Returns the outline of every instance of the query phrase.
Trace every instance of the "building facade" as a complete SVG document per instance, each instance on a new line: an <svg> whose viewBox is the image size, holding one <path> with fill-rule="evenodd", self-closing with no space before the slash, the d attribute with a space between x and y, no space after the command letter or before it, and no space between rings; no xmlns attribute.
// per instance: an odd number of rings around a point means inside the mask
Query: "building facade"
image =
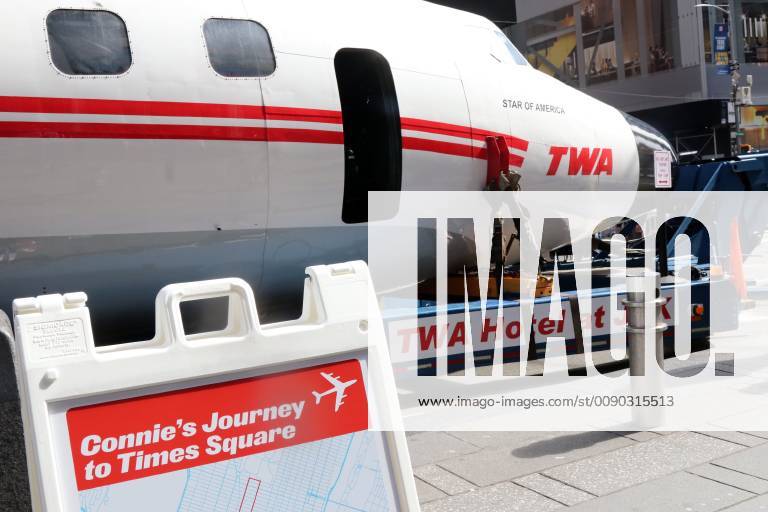
<svg viewBox="0 0 768 512"><path fill-rule="evenodd" d="M733 115L729 115L728 107L731 96L731 77L719 73L713 46L714 26L726 22L724 13L716 9L695 7L706 0L516 0L517 24L505 30L534 67L652 124L664 132L682 153L694 154L696 159L729 156ZM735 14L736 56L741 64L741 75L754 75L753 106L742 111L743 141L761 149L768 149L768 140L765 127L768 101L768 0L728 0L726 9ZM725 6L725 1L708 0Z"/></svg>
<svg viewBox="0 0 768 512"><path fill-rule="evenodd" d="M474 13L485 17L496 23L499 27L503 28L515 23L516 17L516 4L515 0L427 0L433 3Z"/></svg>

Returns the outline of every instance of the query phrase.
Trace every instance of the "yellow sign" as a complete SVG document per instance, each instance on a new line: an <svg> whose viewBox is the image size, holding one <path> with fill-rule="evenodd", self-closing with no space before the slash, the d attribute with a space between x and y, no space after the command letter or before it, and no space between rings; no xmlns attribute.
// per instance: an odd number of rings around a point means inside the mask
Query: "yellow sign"
<svg viewBox="0 0 768 512"><path fill-rule="evenodd" d="M727 66L729 63L729 56L728 52L716 52L715 55L715 64L719 66Z"/></svg>

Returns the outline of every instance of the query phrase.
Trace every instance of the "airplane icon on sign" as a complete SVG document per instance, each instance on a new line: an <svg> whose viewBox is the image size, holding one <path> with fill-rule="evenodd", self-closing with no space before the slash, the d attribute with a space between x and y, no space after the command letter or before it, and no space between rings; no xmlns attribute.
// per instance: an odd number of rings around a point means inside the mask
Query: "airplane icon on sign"
<svg viewBox="0 0 768 512"><path fill-rule="evenodd" d="M330 389L322 393L315 391L312 392L316 399L316 404L319 404L322 398L326 396L334 393L336 394L335 407L335 411L336 413L344 402L343 401L346 397L345 390L357 382L356 378L347 382L343 382L337 377L332 374L321 372L321 376L325 378L333 387Z"/></svg>

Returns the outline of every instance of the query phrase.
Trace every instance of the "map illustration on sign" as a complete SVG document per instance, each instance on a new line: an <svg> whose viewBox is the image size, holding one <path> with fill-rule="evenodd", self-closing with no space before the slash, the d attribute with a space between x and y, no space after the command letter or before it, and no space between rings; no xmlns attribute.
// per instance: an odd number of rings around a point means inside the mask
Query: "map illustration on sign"
<svg viewBox="0 0 768 512"><path fill-rule="evenodd" d="M388 512L397 509L384 462L386 457L382 434L373 432L360 432L321 441L166 474L156 477L126 482L81 492L80 497L80 512L135 512L139 510L158 512L254 512L279 511L347 512L351 511Z"/></svg>
<svg viewBox="0 0 768 512"><path fill-rule="evenodd" d="M347 382L342 382L332 374L321 372L321 374L333 387L327 391L320 393L316 391L312 392L316 399L316 404L319 405L322 398L333 393L336 393L335 408L335 412L338 412L343 402L344 398L346 398L345 390L357 382L358 381L354 379Z"/></svg>

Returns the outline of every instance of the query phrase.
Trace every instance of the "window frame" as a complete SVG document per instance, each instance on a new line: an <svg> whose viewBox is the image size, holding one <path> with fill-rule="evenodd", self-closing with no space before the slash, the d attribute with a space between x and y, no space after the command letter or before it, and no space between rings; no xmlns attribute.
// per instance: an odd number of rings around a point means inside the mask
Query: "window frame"
<svg viewBox="0 0 768 512"><path fill-rule="evenodd" d="M90 8L88 7L57 7L47 12L43 22L43 31L45 35L46 49L49 64L54 70L58 74L69 79L117 79L125 76L131 72L135 63L135 59L131 37L131 33L125 20L122 16L112 10L99 7ZM117 17L122 23L125 29L126 37L130 59L130 64L126 70L118 74L70 74L63 71L57 67L53 59L53 53L48 25L48 20L51 14L57 11L76 11L105 12Z"/></svg>
<svg viewBox="0 0 768 512"><path fill-rule="evenodd" d="M278 68L278 64L277 55L275 50L271 33L267 27L262 23L251 18L234 17L224 16L211 16L204 19L200 26L200 32L203 45L203 51L209 69L218 77L225 80L258 80L267 79L274 76ZM205 33L205 23L211 20L243 21L253 23L262 28L265 32L274 63L274 67L271 73L267 75L251 76L229 76L223 75L217 71L212 62L208 46L208 42Z"/></svg>

